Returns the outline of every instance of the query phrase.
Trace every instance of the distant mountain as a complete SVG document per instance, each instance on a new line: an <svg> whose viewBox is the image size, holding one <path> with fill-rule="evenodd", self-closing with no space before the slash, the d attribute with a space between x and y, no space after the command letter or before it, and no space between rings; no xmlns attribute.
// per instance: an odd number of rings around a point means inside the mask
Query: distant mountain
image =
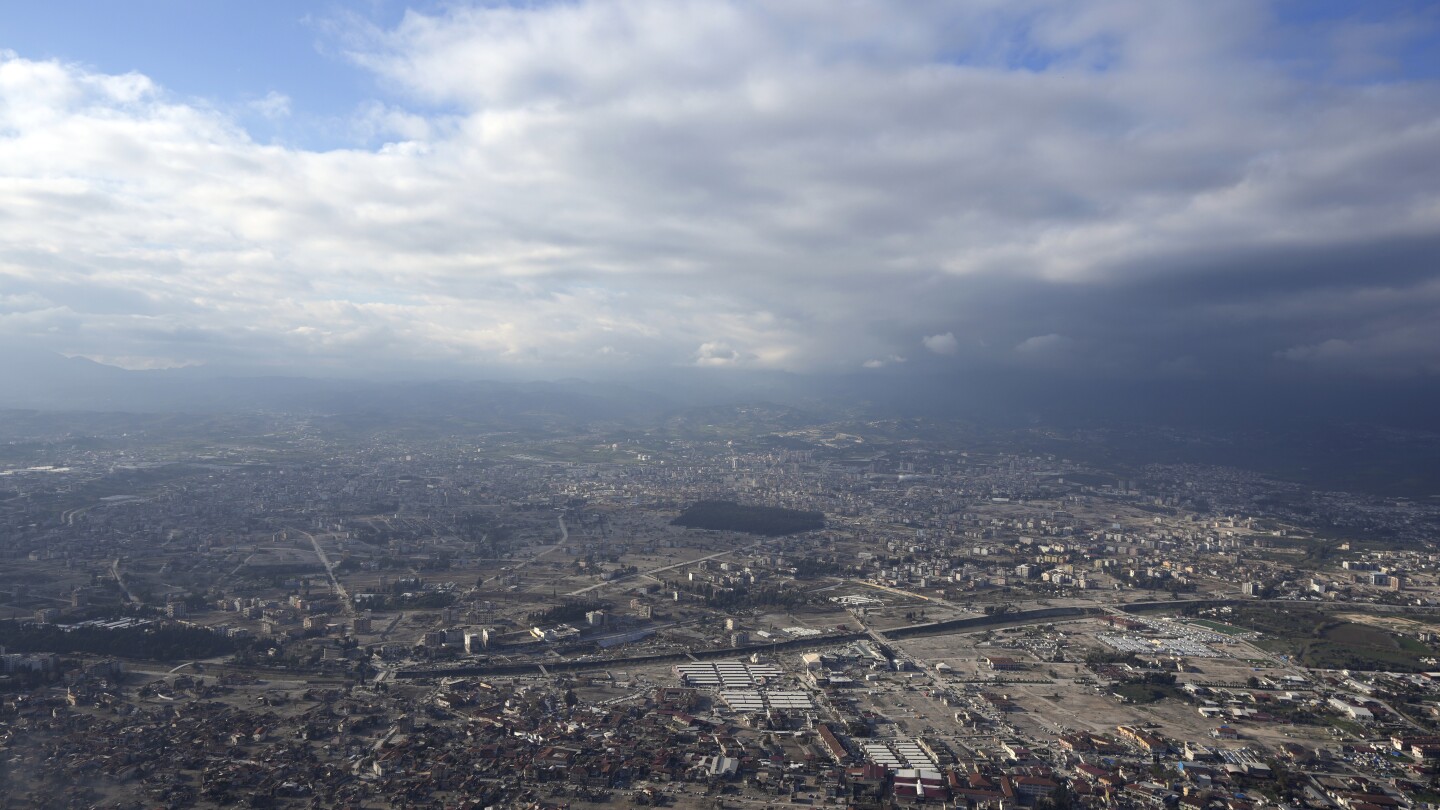
<svg viewBox="0 0 1440 810"><path fill-rule="evenodd" d="M553 382L461 381L384 382L276 376L223 376L194 369L132 371L46 352L5 352L0 359L0 408L68 411L168 413L230 413L277 411L346 417L358 423L402 417L425 420L456 418L470 423L496 421L538 427L549 425L558 419L571 424L653 418L678 406L679 401L653 392L620 385L571 380Z"/></svg>
<svg viewBox="0 0 1440 810"><path fill-rule="evenodd" d="M440 416L557 416L573 421L644 421L690 408L769 405L798 411L787 417L779 412L752 412L749 417L775 425L829 418L921 418L968 421L1000 428L1162 425L1200 428L1293 431L1299 426L1342 423L1383 425L1415 430L1440 430L1440 382L1429 380L1274 381L1105 380L987 369L945 373L916 369L808 376L782 372L676 368L590 380L571 378L556 381L462 380L384 381L227 373L203 368L135 372L43 351L0 350L0 407L48 410L201 413L277 411L329 414Z"/></svg>
<svg viewBox="0 0 1440 810"><path fill-rule="evenodd" d="M69 358L50 352L12 348L0 352L0 406L24 408L92 410L115 410L119 389L129 384L134 373L81 358Z"/></svg>

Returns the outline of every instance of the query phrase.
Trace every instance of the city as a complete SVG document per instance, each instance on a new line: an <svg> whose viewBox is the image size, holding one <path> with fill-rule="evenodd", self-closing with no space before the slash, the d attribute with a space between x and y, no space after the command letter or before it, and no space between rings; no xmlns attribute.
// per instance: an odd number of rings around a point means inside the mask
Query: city
<svg viewBox="0 0 1440 810"><path fill-rule="evenodd" d="M51 0L0 3L0 810L590 810L634 807L1009 810L1440 810L1440 3L1432 0Z"/></svg>
<svg viewBox="0 0 1440 810"><path fill-rule="evenodd" d="M5 779L8 793L48 806L210 805L383 807L665 803L686 806L943 804L949 806L1422 807L1432 802L1440 753L1439 556L1422 537L1440 516L1436 504L1320 491L1300 509L1284 483L1235 469L1151 464L1121 477L1072 459L965 450L851 422L689 439L663 427L649 434L413 439L381 432L360 444L332 438L303 418L271 417L261 433L213 438L70 434L10 441L8 456L37 462L2 470ZM1348 517L1366 530L1335 531Z"/></svg>

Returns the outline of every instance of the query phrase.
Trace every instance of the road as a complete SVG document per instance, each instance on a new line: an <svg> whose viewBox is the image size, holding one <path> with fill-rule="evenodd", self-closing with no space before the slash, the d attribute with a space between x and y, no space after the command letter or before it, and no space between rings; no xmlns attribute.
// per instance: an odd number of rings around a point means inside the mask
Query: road
<svg viewBox="0 0 1440 810"><path fill-rule="evenodd" d="M392 619L388 625L380 634L381 641L385 641L398 625L404 616L404 612L398 612Z"/></svg>
<svg viewBox="0 0 1440 810"><path fill-rule="evenodd" d="M142 604L141 600L137 599L130 590L124 581L119 558L117 558L112 562L111 569L111 573L128 601L133 604L138 605Z"/></svg>
<svg viewBox="0 0 1440 810"><path fill-rule="evenodd" d="M87 506L63 511L61 517L62 522L67 526L73 526L76 518L93 508L93 506Z"/></svg>
<svg viewBox="0 0 1440 810"><path fill-rule="evenodd" d="M355 613L353 605L347 591L334 575L333 570L334 565L329 558L316 537L311 533L296 529L308 538L312 545L317 556L324 568L333 590L341 601L342 609L348 618L353 618Z"/></svg>
<svg viewBox="0 0 1440 810"><path fill-rule="evenodd" d="M558 525L560 533L560 539L556 544L548 547L516 565L513 570L503 572L482 580L481 585L501 579L506 574L518 574L526 568L557 550L567 546L569 536L568 527L562 514L558 518ZM496 558L496 561L507 561L507 558Z"/></svg>
<svg viewBox="0 0 1440 810"><path fill-rule="evenodd" d="M765 541L759 541L748 546L727 550L695 559L653 568L646 571L636 573L634 577L652 576L657 573L687 566L703 561L710 560L740 552L750 551L762 545ZM566 595L573 596L581 595L616 583L615 581L597 583L571 592ZM619 581L626 583L629 579Z"/></svg>
<svg viewBox="0 0 1440 810"><path fill-rule="evenodd" d="M1431 731L1422 726L1403 713L1395 709L1393 705L1385 701L1380 700L1372 696L1365 696L1349 693L1344 693L1357 703L1363 703L1367 701L1371 701L1377 704L1410 726L1422 735L1429 735Z"/></svg>

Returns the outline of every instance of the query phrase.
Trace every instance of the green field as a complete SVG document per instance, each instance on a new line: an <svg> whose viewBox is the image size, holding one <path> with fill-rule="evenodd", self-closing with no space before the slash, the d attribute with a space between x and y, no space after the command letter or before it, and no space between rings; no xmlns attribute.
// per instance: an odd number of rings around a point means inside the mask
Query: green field
<svg viewBox="0 0 1440 810"><path fill-rule="evenodd" d="M1111 691L1116 695L1120 696L1135 704L1144 704L1157 702L1173 695L1175 690L1171 687L1160 686L1141 683L1122 683L1114 686Z"/></svg>
<svg viewBox="0 0 1440 810"><path fill-rule="evenodd" d="M1227 635L1241 635L1252 631L1241 627L1205 619L1189 619L1186 623L1198 626L1205 629Z"/></svg>

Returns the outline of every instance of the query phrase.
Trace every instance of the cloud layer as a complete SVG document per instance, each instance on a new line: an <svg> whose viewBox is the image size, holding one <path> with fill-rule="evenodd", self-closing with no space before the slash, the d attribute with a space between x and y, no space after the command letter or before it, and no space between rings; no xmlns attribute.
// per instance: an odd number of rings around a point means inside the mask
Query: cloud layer
<svg viewBox="0 0 1440 810"><path fill-rule="evenodd" d="M0 336L131 366L208 364L367 371L512 368L535 373L686 365L828 371L910 364L1001 364L1135 376L1220 375L1279 368L1413 375L1440 372L1440 271L1431 258L1440 239L1440 87L1396 64L1397 43L1434 38L1435 16L1395 11L1382 19L1294 20L1251 0L945 3L725 2L624 0L516 7L458 6L438 15L411 13L391 29L351 19L333 21L334 49L377 80L393 100L365 105L350 121L357 147L320 152L257 142L225 106L176 99L142 75L99 75L79 65L0 55ZM268 117L292 112L283 88L251 105Z"/></svg>

